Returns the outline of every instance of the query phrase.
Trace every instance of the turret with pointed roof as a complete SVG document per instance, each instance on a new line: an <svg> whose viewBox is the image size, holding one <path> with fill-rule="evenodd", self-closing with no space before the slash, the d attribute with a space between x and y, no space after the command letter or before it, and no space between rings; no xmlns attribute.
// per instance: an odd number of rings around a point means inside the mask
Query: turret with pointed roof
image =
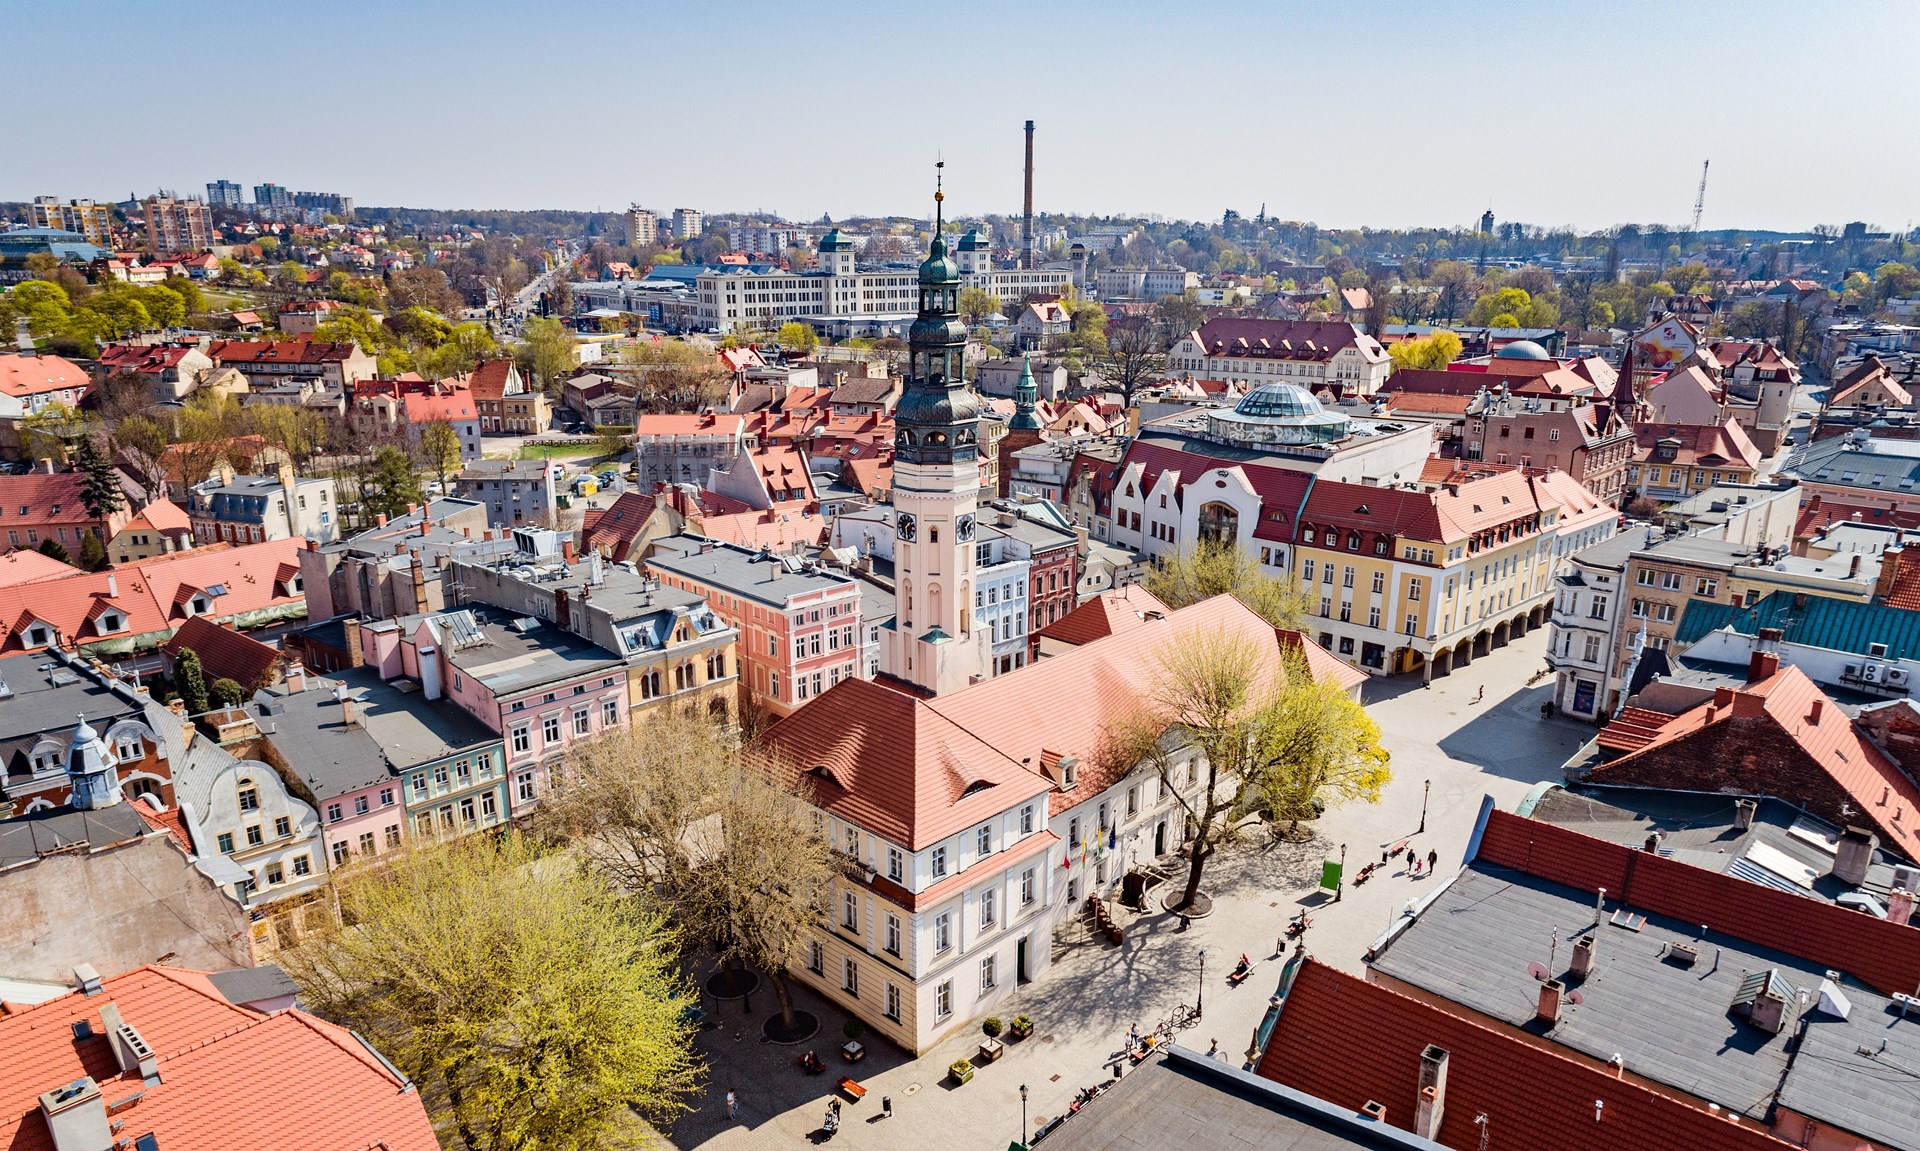
<svg viewBox="0 0 1920 1151"><path fill-rule="evenodd" d="M118 772L118 759L102 737L81 715L79 724L72 734L67 761L67 771L71 786L70 806L84 810L101 810L118 804L122 797Z"/></svg>

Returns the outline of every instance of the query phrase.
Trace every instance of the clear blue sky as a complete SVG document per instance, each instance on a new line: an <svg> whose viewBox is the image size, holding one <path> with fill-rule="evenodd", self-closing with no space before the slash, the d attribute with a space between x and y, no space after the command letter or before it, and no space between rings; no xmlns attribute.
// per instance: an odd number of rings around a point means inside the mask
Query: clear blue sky
<svg viewBox="0 0 1920 1151"><path fill-rule="evenodd" d="M1909 0L1402 2L880 2L352 0L324 4L67 1L4 6L13 105L0 198L198 191L214 178L350 194L362 204L502 208L768 208L793 218L925 212L934 154L946 156L950 207L959 212L1018 211L1023 119L1038 121L1036 197L1040 209L1216 218L1228 207L1339 226L1465 225L1490 205L1499 217L1543 224L1683 223L1691 212L1702 159L1713 160L1703 227L1798 228L1857 219L1902 229L1918 214L1920 103L1903 60L1920 36L1920 5Z"/></svg>

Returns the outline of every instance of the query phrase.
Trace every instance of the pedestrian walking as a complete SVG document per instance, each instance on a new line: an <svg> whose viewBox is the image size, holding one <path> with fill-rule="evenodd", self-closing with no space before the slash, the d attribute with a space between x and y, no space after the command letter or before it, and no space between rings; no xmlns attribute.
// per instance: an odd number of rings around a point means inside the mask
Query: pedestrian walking
<svg viewBox="0 0 1920 1151"><path fill-rule="evenodd" d="M1437 849L1429 851L1427 862L1429 874L1436 869L1438 856Z"/></svg>
<svg viewBox="0 0 1920 1151"><path fill-rule="evenodd" d="M1418 878L1421 874L1421 861L1417 857L1412 864L1412 873L1413 877Z"/></svg>
<svg viewBox="0 0 1920 1151"><path fill-rule="evenodd" d="M726 1103L729 1120L733 1121L737 1119L737 1096L735 1091L730 1089L726 1095Z"/></svg>
<svg viewBox="0 0 1920 1151"><path fill-rule="evenodd" d="M1409 868L1412 868L1417 858L1417 854L1415 848L1409 847L1406 854L1407 863Z"/></svg>
<svg viewBox="0 0 1920 1151"><path fill-rule="evenodd" d="M1391 847L1383 847L1380 863L1382 867L1386 866L1389 860Z"/></svg>
<svg viewBox="0 0 1920 1151"><path fill-rule="evenodd" d="M1127 1048L1129 1056L1139 1049L1140 1037L1139 1027L1137 1022L1131 1027L1128 1039Z"/></svg>
<svg viewBox="0 0 1920 1151"><path fill-rule="evenodd" d="M1485 688L1483 683L1478 689L1474 701L1476 703L1481 702L1484 697Z"/></svg>

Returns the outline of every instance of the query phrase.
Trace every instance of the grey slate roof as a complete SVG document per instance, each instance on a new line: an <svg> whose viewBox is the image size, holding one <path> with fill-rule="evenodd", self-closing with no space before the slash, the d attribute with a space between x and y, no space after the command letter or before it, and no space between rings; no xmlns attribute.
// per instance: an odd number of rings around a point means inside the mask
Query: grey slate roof
<svg viewBox="0 0 1920 1151"><path fill-rule="evenodd" d="M698 536L682 534L657 540L646 565L764 604L782 607L791 597L811 592L836 591L853 583L851 576L826 570L812 571L789 559Z"/></svg>
<svg viewBox="0 0 1920 1151"><path fill-rule="evenodd" d="M319 800L325 801L392 778L395 773L461 752L500 742L500 738L447 701L429 701L417 693L406 693L381 680L371 669L359 668L333 678L309 677L307 691L290 695L273 692L259 692L249 709L266 737ZM344 685L354 702L355 724L347 727L336 689Z"/></svg>
<svg viewBox="0 0 1920 1151"><path fill-rule="evenodd" d="M513 617L505 613L475 610L474 614L480 623L482 642L454 650L449 656L451 664L483 683L495 696L501 698L597 672L624 675L625 659L590 641L541 620L530 631L520 632L505 626Z"/></svg>
<svg viewBox="0 0 1920 1151"><path fill-rule="evenodd" d="M290 995L297 995L300 990L298 983L277 965L268 964L256 967L235 969L212 973L208 977L215 987L231 1004L242 1005Z"/></svg>
<svg viewBox="0 0 1920 1151"><path fill-rule="evenodd" d="M86 811L65 807L46 809L0 821L0 869L10 868L84 843L96 850L137 839L154 831L127 801L102 810Z"/></svg>
<svg viewBox="0 0 1920 1151"><path fill-rule="evenodd" d="M1194 1052L1173 1047L1165 1057L1149 1060L1123 1077L1102 1096L1070 1116L1048 1135L1044 1145L1050 1151L1337 1151L1353 1148L1439 1151L1441 1145L1392 1126L1362 1118L1345 1109Z"/></svg>
<svg viewBox="0 0 1920 1151"><path fill-rule="evenodd" d="M1920 1019L1899 1022L1888 999L1843 976L1840 986L1853 1005L1849 1019L1835 1019L1810 1006L1789 1008L1793 1020L1804 1015L1823 1055L1809 1060L1788 1051L1794 1023L1772 1036L1728 1011L1741 984L1750 973L1776 970L1786 983L1816 1000L1826 970L1818 964L1720 933L1661 918L1649 918L1640 932L1594 921L1594 897L1517 872L1477 862L1461 872L1373 962L1374 971L1572 1049L1603 1063L1620 1054L1628 1071L1763 1122L1771 1113L1776 1088L1797 1112L1907 1151L1920 1151L1920 1078L1894 1073L1893 1067L1920 1068ZM1535 1018L1539 985L1528 969L1536 961L1579 993L1581 1002L1563 1004L1556 1024L1548 1028ZM1585 934L1597 935L1594 974L1580 981L1567 973L1573 943ZM1668 958L1672 944L1694 945L1700 958L1689 968ZM1883 1059L1849 1054L1884 1039L1890 1044Z"/></svg>

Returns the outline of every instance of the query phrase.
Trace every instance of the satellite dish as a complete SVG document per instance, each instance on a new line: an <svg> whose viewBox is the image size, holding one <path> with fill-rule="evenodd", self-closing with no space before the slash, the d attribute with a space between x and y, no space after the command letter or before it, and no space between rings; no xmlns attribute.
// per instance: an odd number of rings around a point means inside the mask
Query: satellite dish
<svg viewBox="0 0 1920 1151"><path fill-rule="evenodd" d="M1529 962L1528 968L1529 974L1537 981L1543 981L1547 979L1548 975L1548 971L1545 965L1537 961Z"/></svg>
<svg viewBox="0 0 1920 1151"><path fill-rule="evenodd" d="M1567 993L1566 999L1571 1003L1577 1005L1583 1001L1583 994L1578 990L1572 990Z"/></svg>

